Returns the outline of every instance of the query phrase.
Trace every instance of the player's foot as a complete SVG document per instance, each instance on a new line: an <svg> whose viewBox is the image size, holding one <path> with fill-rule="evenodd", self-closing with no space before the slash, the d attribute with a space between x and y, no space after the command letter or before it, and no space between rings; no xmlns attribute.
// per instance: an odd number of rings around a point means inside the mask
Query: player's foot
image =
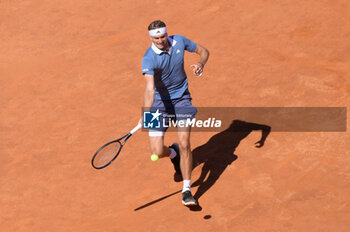
<svg viewBox="0 0 350 232"><path fill-rule="evenodd" d="M177 175L183 175L181 174L180 163L180 154L179 145L177 143L173 143L169 148L173 148L175 150L176 154L176 156L172 159L170 159L174 166L176 176Z"/></svg>
<svg viewBox="0 0 350 232"><path fill-rule="evenodd" d="M188 191L183 192L182 195L182 203L186 206L190 206L197 205L197 201L194 198L191 193L192 192L188 190Z"/></svg>

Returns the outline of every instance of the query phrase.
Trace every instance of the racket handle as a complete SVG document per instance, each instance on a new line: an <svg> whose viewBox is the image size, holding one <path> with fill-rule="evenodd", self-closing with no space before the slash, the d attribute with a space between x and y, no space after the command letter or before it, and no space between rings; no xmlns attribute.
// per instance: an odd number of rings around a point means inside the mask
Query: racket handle
<svg viewBox="0 0 350 232"><path fill-rule="evenodd" d="M140 129L142 125L140 124L139 124L129 132L131 133L129 134L132 134L139 130Z"/></svg>

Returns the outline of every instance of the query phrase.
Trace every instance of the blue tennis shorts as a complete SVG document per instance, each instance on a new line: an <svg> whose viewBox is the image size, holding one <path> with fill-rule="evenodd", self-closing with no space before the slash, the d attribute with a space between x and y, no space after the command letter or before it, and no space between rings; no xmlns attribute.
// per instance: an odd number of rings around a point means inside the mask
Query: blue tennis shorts
<svg viewBox="0 0 350 232"><path fill-rule="evenodd" d="M149 136L163 136L165 131L170 127L176 127L178 121L185 120L190 120L194 119L197 112L197 108L193 106L191 102L192 98L186 95L181 98L174 99L168 100L159 100L155 99L152 107L152 111L157 111L158 109L161 114L160 119L161 124L160 128L154 129L149 129Z"/></svg>

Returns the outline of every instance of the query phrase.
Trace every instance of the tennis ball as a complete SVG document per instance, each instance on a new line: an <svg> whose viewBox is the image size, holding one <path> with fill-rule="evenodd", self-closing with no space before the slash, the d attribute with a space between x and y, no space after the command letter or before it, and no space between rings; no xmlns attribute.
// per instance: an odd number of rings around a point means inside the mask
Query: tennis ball
<svg viewBox="0 0 350 232"><path fill-rule="evenodd" d="M155 160L156 162L159 158L157 154L152 154L151 156L151 160L155 162Z"/></svg>

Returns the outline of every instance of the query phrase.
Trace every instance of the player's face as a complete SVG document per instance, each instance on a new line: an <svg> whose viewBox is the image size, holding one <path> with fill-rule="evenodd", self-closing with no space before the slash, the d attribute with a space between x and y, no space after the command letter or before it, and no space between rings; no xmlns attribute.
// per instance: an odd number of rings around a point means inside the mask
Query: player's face
<svg viewBox="0 0 350 232"><path fill-rule="evenodd" d="M167 33L166 33L164 34L163 34L155 36L151 36L151 40L156 46L158 48L162 50L166 49L168 46Z"/></svg>

